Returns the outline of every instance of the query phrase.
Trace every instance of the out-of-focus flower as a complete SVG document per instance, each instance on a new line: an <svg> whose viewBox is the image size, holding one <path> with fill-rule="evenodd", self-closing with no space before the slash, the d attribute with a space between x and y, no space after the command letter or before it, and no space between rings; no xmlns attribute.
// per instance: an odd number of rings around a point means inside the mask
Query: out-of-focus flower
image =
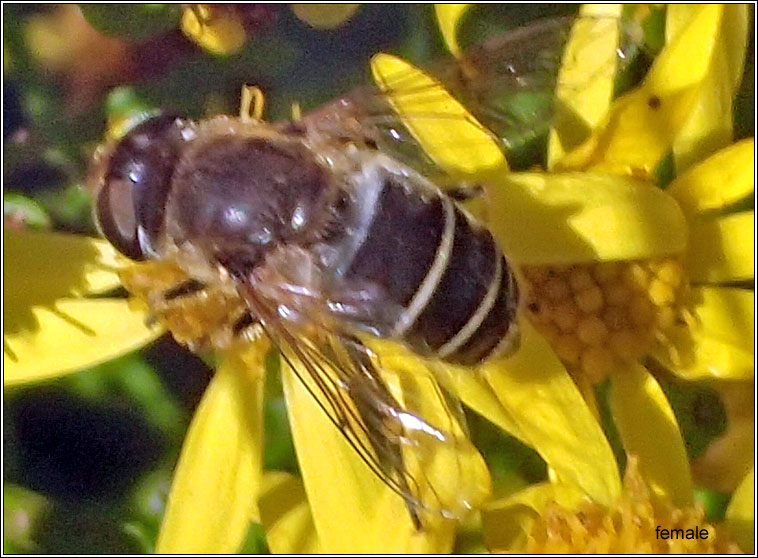
<svg viewBox="0 0 758 558"><path fill-rule="evenodd" d="M736 489L747 473L754 465L755 392L746 382L719 382L715 387L721 396L726 413L726 428L722 435L711 441L704 453L693 461L693 472L699 483L718 491L728 493Z"/></svg>
<svg viewBox="0 0 758 558"><path fill-rule="evenodd" d="M291 7L293 12L300 20L317 29L327 30L336 28L346 23L355 13L359 8L361 4L293 4Z"/></svg>
<svg viewBox="0 0 758 558"><path fill-rule="evenodd" d="M186 36L209 52L220 55L230 55L240 50L245 44L250 36L254 35L260 27L271 25L276 21L277 15L273 7L265 5L221 4L194 4L185 6L180 26ZM334 29L346 23L359 8L360 4L294 4L290 7L297 18L312 27L322 30Z"/></svg>
<svg viewBox="0 0 758 558"><path fill-rule="evenodd" d="M44 70L56 74L65 83L67 108L73 113L79 113L91 106L106 89L161 74L169 66L192 51L190 43L183 38L177 29L180 12L178 6L162 5L125 5L105 4L84 6L68 5L54 7L48 11L30 16L24 30L25 44L31 59Z"/></svg>
<svg viewBox="0 0 758 558"><path fill-rule="evenodd" d="M80 9L75 5L62 5L48 12L31 16L25 29L26 43L31 57L47 70L61 75L65 79L68 104L74 112L84 109L106 88L123 82L125 76L132 75L134 70L133 62L129 54L129 46L126 41L104 35L93 28L83 16Z"/></svg>
<svg viewBox="0 0 758 558"><path fill-rule="evenodd" d="M247 36L241 14L233 6L225 5L213 5L198 4L185 7L181 22L181 26L185 35L205 49L214 54L230 54L239 50L246 42Z"/></svg>
<svg viewBox="0 0 758 558"><path fill-rule="evenodd" d="M746 552L755 552L755 541L754 537L755 529L755 520L754 516L755 508L755 490L754 467L745 476L733 494L732 499L726 511L726 521L731 531L739 543L741 548Z"/></svg>
<svg viewBox="0 0 758 558"><path fill-rule="evenodd" d="M23 229L48 230L51 226L51 219L40 205L33 200L19 194L8 193L3 198L3 224L4 228L13 229Z"/></svg>

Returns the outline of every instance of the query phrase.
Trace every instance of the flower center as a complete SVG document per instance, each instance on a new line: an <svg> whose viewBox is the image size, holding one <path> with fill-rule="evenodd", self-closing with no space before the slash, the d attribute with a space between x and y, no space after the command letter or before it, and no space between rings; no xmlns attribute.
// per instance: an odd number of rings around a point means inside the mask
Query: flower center
<svg viewBox="0 0 758 558"><path fill-rule="evenodd" d="M545 265L525 266L522 271L526 280L527 314L536 327L546 338L572 374L584 374L591 383L600 383L618 362L632 362L646 353L656 339L662 339L665 331L675 325L682 315L683 299L687 286L681 261L673 256L659 259L581 264L566 266Z"/></svg>
<svg viewBox="0 0 758 558"><path fill-rule="evenodd" d="M527 536L525 552L529 554L568 554L583 553L612 554L645 553L673 554L740 553L740 549L723 526L707 521L702 507L677 508L667 501L654 500L635 466L627 467L622 497L609 509L595 503L583 503L576 511L552 504L532 523Z"/></svg>

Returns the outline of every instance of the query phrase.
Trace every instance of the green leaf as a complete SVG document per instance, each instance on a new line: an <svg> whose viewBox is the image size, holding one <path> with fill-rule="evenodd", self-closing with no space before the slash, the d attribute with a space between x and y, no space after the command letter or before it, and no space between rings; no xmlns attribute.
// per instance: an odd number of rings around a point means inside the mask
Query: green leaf
<svg viewBox="0 0 758 558"><path fill-rule="evenodd" d="M157 35L162 34L178 27L181 16L181 6L177 4L80 4L80 9L90 25L102 33L133 41L142 41Z"/></svg>

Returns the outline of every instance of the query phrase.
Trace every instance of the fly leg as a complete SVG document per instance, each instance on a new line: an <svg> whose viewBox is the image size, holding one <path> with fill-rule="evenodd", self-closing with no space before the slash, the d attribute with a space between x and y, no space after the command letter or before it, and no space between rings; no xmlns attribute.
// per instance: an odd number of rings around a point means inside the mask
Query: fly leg
<svg viewBox="0 0 758 558"><path fill-rule="evenodd" d="M484 189L482 185L477 183L471 183L463 182L445 189L445 192L449 197L458 202L466 202L480 198L484 193Z"/></svg>

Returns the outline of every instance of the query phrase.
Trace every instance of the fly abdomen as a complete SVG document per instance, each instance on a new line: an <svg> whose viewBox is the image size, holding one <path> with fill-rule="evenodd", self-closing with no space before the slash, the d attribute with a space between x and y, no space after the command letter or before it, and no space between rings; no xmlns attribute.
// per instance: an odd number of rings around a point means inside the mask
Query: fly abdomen
<svg viewBox="0 0 758 558"><path fill-rule="evenodd" d="M518 302L518 288L509 266L488 230L470 221L457 206L452 249L441 278L422 311L404 335L411 346L428 347L439 357L450 362L464 364L474 364L482 361L497 352L515 332L517 327L515 318Z"/></svg>
<svg viewBox="0 0 758 558"><path fill-rule="evenodd" d="M481 362L510 345L517 329L515 318L518 302L518 288L511 270L489 231L468 218L450 198L431 188L422 188L396 175L384 176L363 240L343 275L346 280L374 284L382 288L390 302L403 309L387 335L402 340L419 353L433 355L453 363L474 364Z"/></svg>
<svg viewBox="0 0 758 558"><path fill-rule="evenodd" d="M517 345L519 332L516 317L518 308L519 292L517 282L504 257L499 254L500 274L494 278L487 296L483 299L466 327L458 335L439 350L439 356L450 362L460 364L474 364L496 355L509 352ZM493 301L490 294L495 292Z"/></svg>
<svg viewBox="0 0 758 558"><path fill-rule="evenodd" d="M383 182L364 238L345 273L345 279L375 284L382 288L390 300L406 309L412 307L421 287L438 273L446 252L444 245L449 243L447 231L452 228L452 207L449 201L435 194L420 193L405 186L393 176L389 176Z"/></svg>

